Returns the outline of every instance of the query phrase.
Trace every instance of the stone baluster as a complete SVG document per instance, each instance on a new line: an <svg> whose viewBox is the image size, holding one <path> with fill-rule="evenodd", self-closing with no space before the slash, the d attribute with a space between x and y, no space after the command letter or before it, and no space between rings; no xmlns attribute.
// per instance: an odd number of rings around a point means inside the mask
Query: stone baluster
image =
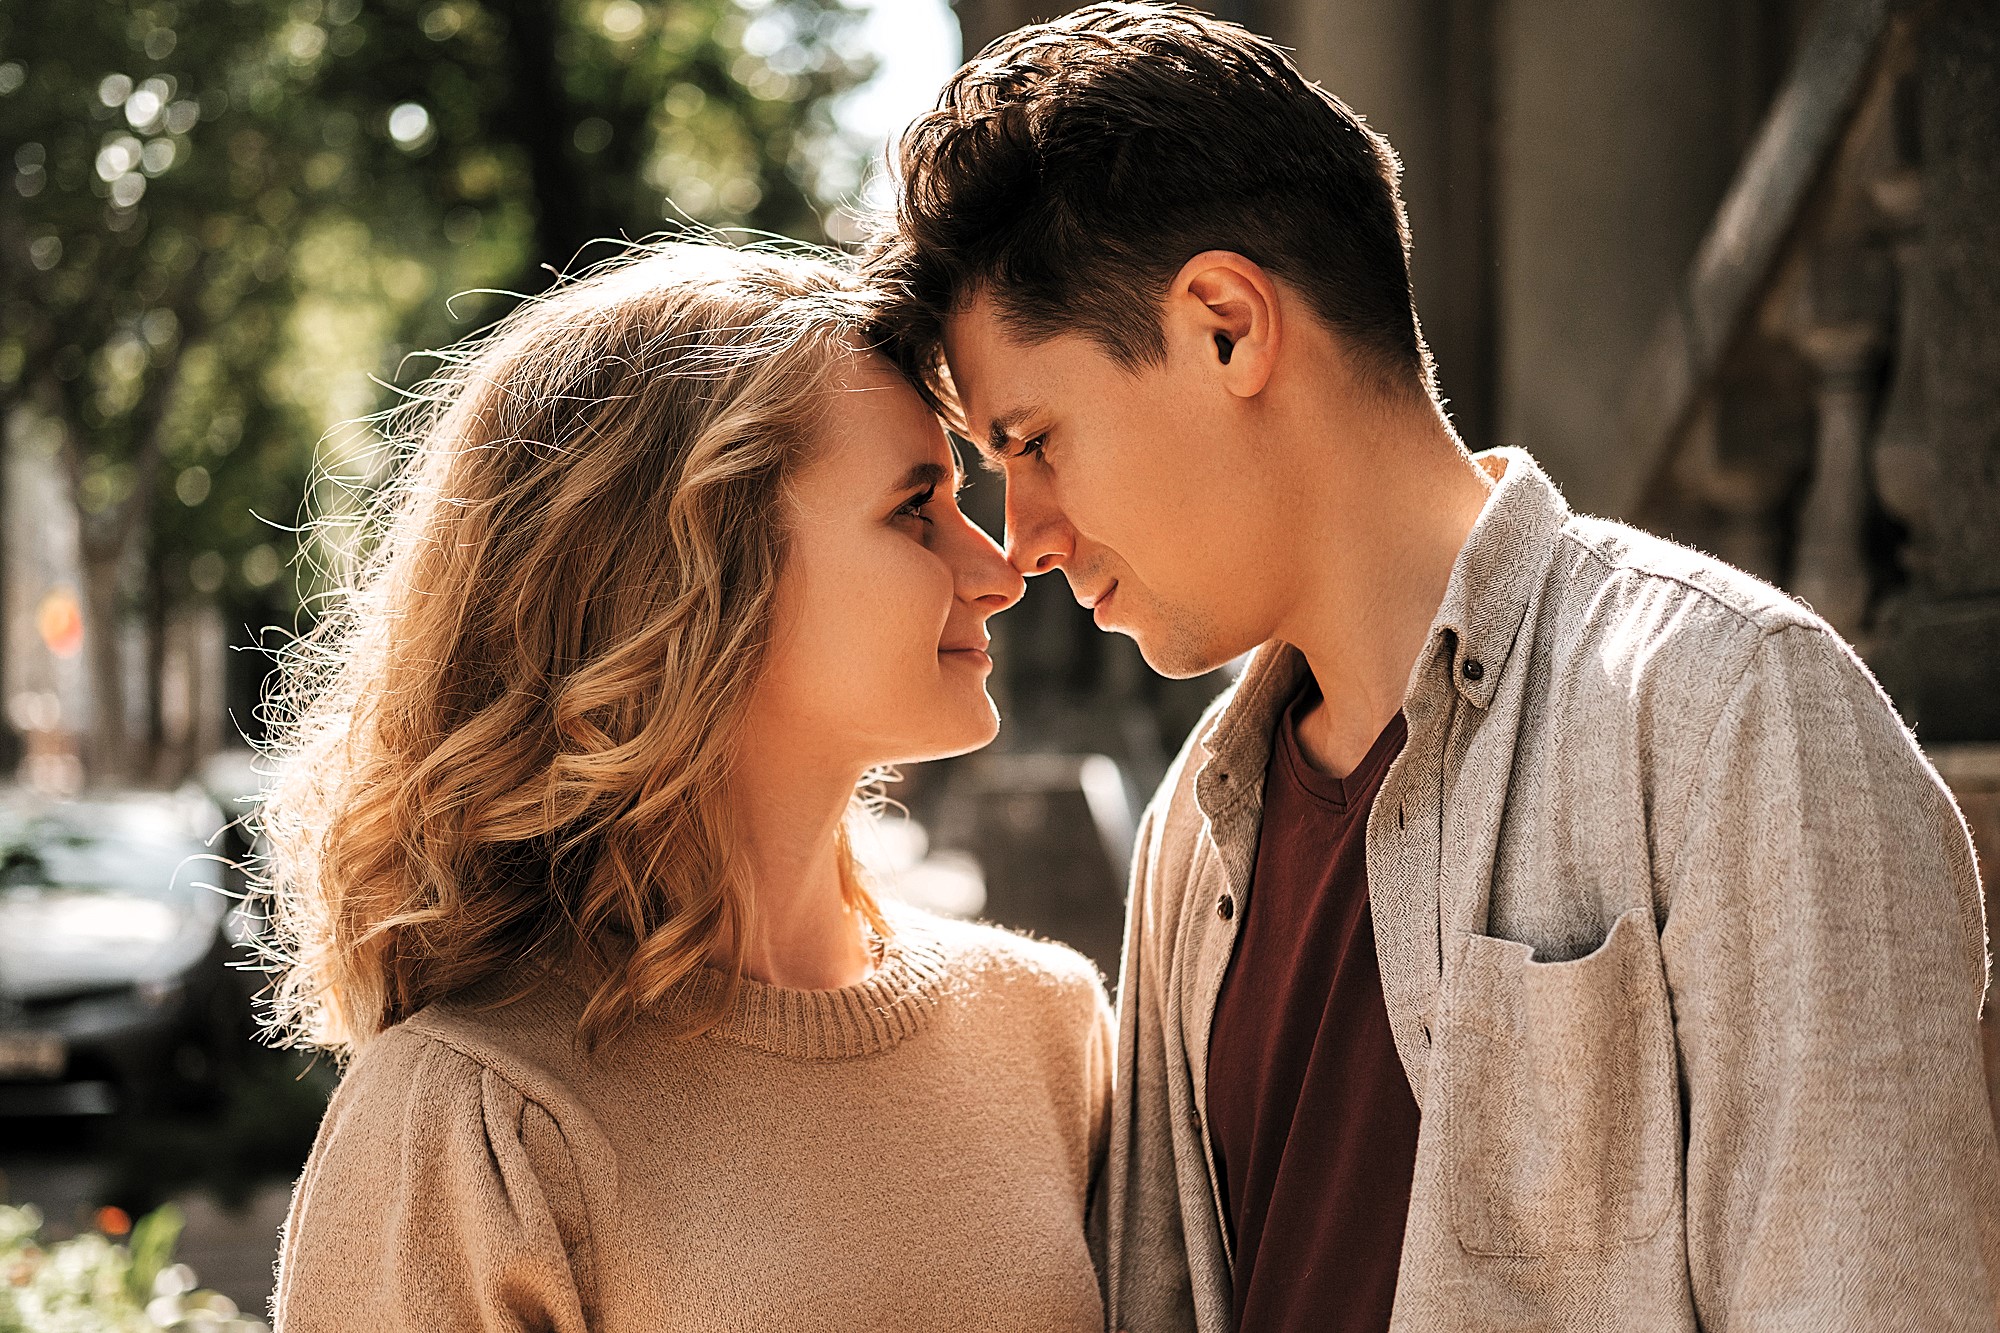
<svg viewBox="0 0 2000 1333"><path fill-rule="evenodd" d="M1871 194L1888 225L1896 272L1897 298L1895 345L1890 366L1890 382L1873 449L1873 471L1876 493L1886 511L1905 527L1909 537L1899 554L1905 575L1922 578L1931 496L1937 481L1924 404L1924 317L1919 266L1922 260L1920 175L1912 168L1892 172L1871 184Z"/></svg>
<svg viewBox="0 0 2000 1333"><path fill-rule="evenodd" d="M1798 343L1818 376L1814 395L1818 420L1811 482L1801 512L1791 588L1848 638L1857 638L1865 628L1872 582L1864 543L1869 502L1867 454L1882 336L1873 322L1852 321L1809 328Z"/></svg>

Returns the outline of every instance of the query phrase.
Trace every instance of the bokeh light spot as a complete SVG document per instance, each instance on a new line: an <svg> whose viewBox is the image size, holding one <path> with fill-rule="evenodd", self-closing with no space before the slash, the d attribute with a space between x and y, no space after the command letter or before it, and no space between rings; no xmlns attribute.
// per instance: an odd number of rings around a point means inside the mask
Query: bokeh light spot
<svg viewBox="0 0 2000 1333"><path fill-rule="evenodd" d="M428 141L431 133L431 117L427 109L417 103L408 102L397 105L391 112L388 119L388 129L391 137L401 148L413 149Z"/></svg>
<svg viewBox="0 0 2000 1333"><path fill-rule="evenodd" d="M645 12L635 0L614 0L604 8L600 17L600 24L607 35L617 40L625 40L636 36L645 25Z"/></svg>

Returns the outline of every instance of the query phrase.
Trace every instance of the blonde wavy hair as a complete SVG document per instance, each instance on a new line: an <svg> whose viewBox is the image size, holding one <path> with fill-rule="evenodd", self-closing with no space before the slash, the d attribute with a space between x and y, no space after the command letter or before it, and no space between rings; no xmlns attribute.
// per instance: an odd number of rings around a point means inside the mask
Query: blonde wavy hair
<svg viewBox="0 0 2000 1333"><path fill-rule="evenodd" d="M495 978L518 994L547 966L586 967L593 987L578 1034L595 1048L719 959L732 983L700 1009L669 1006L685 1035L714 1024L739 979L751 920L720 798L745 704L757 681L785 551L788 484L813 448L835 373L867 341L872 299L837 257L668 242L594 271L522 306L479 341L444 356L442 370L395 423L399 466L364 524L370 547L313 631L288 648L273 695L275 783L261 810L272 982L267 1022L281 1040L346 1055L431 1001ZM888 929L841 842L848 902L881 932Z"/></svg>

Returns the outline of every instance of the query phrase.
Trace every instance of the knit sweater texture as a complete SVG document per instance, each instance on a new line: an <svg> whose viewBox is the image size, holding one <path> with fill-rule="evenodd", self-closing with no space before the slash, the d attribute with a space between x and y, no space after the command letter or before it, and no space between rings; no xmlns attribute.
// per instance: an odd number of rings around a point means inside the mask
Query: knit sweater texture
<svg viewBox="0 0 2000 1333"><path fill-rule="evenodd" d="M1103 988L1091 963L1061 946L898 908L880 966L859 985L812 992L747 982L721 1026L700 1037L673 1039L654 1016L589 1057L573 1041L585 988L561 977L499 1007L463 998L430 1006L367 1043L343 1078L294 1194L272 1307L280 1333L369 1330L601 1333L743 1330L1037 1330L1101 1330L1101 1297L1085 1236L1085 1213L1106 1137L1113 1030Z"/></svg>

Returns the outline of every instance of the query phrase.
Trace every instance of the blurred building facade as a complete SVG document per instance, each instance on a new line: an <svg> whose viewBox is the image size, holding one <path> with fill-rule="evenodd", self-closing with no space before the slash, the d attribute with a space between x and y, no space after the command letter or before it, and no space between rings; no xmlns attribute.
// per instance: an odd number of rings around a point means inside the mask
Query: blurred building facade
<svg viewBox="0 0 2000 1333"><path fill-rule="evenodd" d="M1469 0L1218 0L1211 8L1285 42L1303 68L1389 136L1404 162L1417 302L1454 420L1469 446L1523 445L1547 465L1577 509L1629 520L1715 553L1802 596L1858 645L1962 801L1989 869L2000 864L2000 168L2000 7L1986 0L1649 0L1645 5ZM1028 746L1104 748L1146 772L1215 681L1169 686L1147 679L1124 641L1104 639L1050 587L1001 624L1009 678L1053 662L1071 686L1067 700L1039 699L1015 739ZM1043 0L957 0L968 54L1006 30L1060 11Z"/></svg>

